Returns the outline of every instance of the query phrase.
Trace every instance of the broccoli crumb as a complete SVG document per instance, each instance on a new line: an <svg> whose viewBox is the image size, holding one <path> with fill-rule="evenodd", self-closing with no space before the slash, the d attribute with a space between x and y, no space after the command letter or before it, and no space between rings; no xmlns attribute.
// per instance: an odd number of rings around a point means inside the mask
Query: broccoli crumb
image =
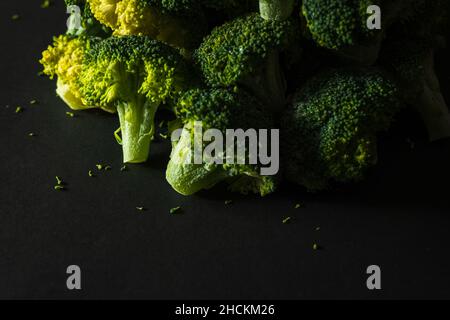
<svg viewBox="0 0 450 320"><path fill-rule="evenodd" d="M16 114L23 112L24 110L21 106L17 106L16 111L15 109L15 113L18 113Z"/></svg>
<svg viewBox="0 0 450 320"><path fill-rule="evenodd" d="M229 205L233 203L233 201L231 200L226 200L225 203L225 205Z"/></svg>
<svg viewBox="0 0 450 320"><path fill-rule="evenodd" d="M145 207L141 207L143 206L139 207L136 207L136 210L141 211L145 211Z"/></svg>
<svg viewBox="0 0 450 320"><path fill-rule="evenodd" d="M75 116L75 114L71 112L66 112L66 115L72 118L76 117Z"/></svg>
<svg viewBox="0 0 450 320"><path fill-rule="evenodd" d="M35 99L32 100L28 103L31 105L35 105L39 104L39 101Z"/></svg>
<svg viewBox="0 0 450 320"><path fill-rule="evenodd" d="M106 171L109 171L113 168L111 166L107 165L104 167L105 172Z"/></svg>
<svg viewBox="0 0 450 320"><path fill-rule="evenodd" d="M60 191L65 190L65 182L58 176L56 176L55 179L56 179L57 185L54 186L54 190Z"/></svg>
<svg viewBox="0 0 450 320"><path fill-rule="evenodd" d="M315 230L316 231L320 231L322 229L320 227L316 227Z"/></svg>
<svg viewBox="0 0 450 320"><path fill-rule="evenodd" d="M170 209L170 214L176 214L181 213L182 208L179 206L177 207L173 207L175 208Z"/></svg>
<svg viewBox="0 0 450 320"><path fill-rule="evenodd" d="M20 20L20 18L21 18L19 14L15 14L11 16L11 19L14 21Z"/></svg>
<svg viewBox="0 0 450 320"><path fill-rule="evenodd" d="M314 243L313 246L313 250L316 251L323 249L316 243Z"/></svg>
<svg viewBox="0 0 450 320"><path fill-rule="evenodd" d="M57 182L57 185L63 185L64 183L62 179L63 178L61 178L58 176L55 177L55 178Z"/></svg>
<svg viewBox="0 0 450 320"><path fill-rule="evenodd" d="M292 221L292 217L287 217L283 219L282 222L283 224L287 224L291 222Z"/></svg>
<svg viewBox="0 0 450 320"><path fill-rule="evenodd" d="M301 208L302 206L302 204L298 203L297 203L294 208L297 209Z"/></svg>
<svg viewBox="0 0 450 320"><path fill-rule="evenodd" d="M164 139L168 139L168 135L160 133L159 136Z"/></svg>
<svg viewBox="0 0 450 320"><path fill-rule="evenodd" d="M90 178L91 177L95 177L94 172L93 174L92 170L89 170L88 174Z"/></svg>
<svg viewBox="0 0 450 320"><path fill-rule="evenodd" d="M41 8L46 9L48 8L53 4L51 0L44 0L41 4Z"/></svg>
<svg viewBox="0 0 450 320"><path fill-rule="evenodd" d="M34 133L32 132L27 135L30 137L34 137L38 136Z"/></svg>
<svg viewBox="0 0 450 320"><path fill-rule="evenodd" d="M125 165L121 167L120 170L122 172L129 170L127 169L129 168Z"/></svg>
<svg viewBox="0 0 450 320"><path fill-rule="evenodd" d="M104 166L101 164L96 164L96 168L100 171L103 170Z"/></svg>

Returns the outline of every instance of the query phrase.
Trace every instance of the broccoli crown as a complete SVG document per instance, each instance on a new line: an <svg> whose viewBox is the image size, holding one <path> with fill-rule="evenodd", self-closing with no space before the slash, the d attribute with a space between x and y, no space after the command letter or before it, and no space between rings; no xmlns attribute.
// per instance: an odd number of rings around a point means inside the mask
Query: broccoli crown
<svg viewBox="0 0 450 320"><path fill-rule="evenodd" d="M70 87L70 90L76 98L81 98L78 84L78 80L82 67L85 52L90 48L91 43L96 40L83 37L75 37L67 35L61 35L54 38L53 45L49 46L43 53L40 62L44 68L43 72L52 79L56 76L60 82Z"/></svg>
<svg viewBox="0 0 450 320"><path fill-rule="evenodd" d="M99 21L113 29L115 35L146 35L151 37L168 43L176 47L189 48L198 44L202 38L205 26L203 19L202 12L196 4L198 0L88 0L92 11ZM196 24L191 24L194 17L198 20Z"/></svg>
<svg viewBox="0 0 450 320"><path fill-rule="evenodd" d="M192 89L184 94L179 103L178 113L185 124L183 134L179 142L175 144L166 175L168 182L180 193L186 195L193 194L203 189L208 189L223 181L229 181L231 189L245 194L251 192L266 195L275 190L276 184L276 177L264 177L260 175L258 165L233 163L213 164L209 163L199 164L192 164L193 151L194 125L195 120L201 122L205 131L212 128L220 130L225 136L225 129L270 129L273 125L273 121L261 103L256 99L243 91L234 92L224 89ZM229 156L224 149L224 159Z"/></svg>
<svg viewBox="0 0 450 320"><path fill-rule="evenodd" d="M123 36L110 38L97 43L86 54L80 79L83 96L89 103L95 103L103 105L113 105L121 101L132 101L137 94L145 96L150 101L156 103L169 102L173 100L185 85L185 79L189 75L188 68L184 60L177 51L161 42L141 36Z"/></svg>
<svg viewBox="0 0 450 320"><path fill-rule="evenodd" d="M177 112L180 117L185 123L191 121L201 121L205 128L214 128L225 132L226 129L238 128L242 129L255 128L266 128L271 122L270 116L260 102L255 98L242 90L238 93L223 89L212 89L208 90L200 89L193 89L186 92L179 100Z"/></svg>
<svg viewBox="0 0 450 320"><path fill-rule="evenodd" d="M381 0L303 0L302 11L303 15L306 20L307 26L313 38L318 45L326 48L338 50L344 47L351 46L366 40L378 33L378 30L369 30L366 25L368 16L367 9L370 5L381 5Z"/></svg>
<svg viewBox="0 0 450 320"><path fill-rule="evenodd" d="M399 109L398 92L396 85L385 73L376 69L363 69L361 70L334 70L320 74L309 81L297 92L292 106L283 117L283 134L282 143L288 177L292 179L311 190L318 190L326 188L331 180L343 182L358 180L362 177L366 169L377 161L376 132L387 129L394 116Z"/></svg>
<svg viewBox="0 0 450 320"><path fill-rule="evenodd" d="M201 69L208 84L215 87L232 87L237 85L241 81L248 80L263 69L266 60L273 51L287 47L295 36L295 23L291 20L279 22L277 21L268 21L261 18L256 12L247 16L238 18L214 29L210 35L204 40L199 49L195 52L194 57Z"/></svg>

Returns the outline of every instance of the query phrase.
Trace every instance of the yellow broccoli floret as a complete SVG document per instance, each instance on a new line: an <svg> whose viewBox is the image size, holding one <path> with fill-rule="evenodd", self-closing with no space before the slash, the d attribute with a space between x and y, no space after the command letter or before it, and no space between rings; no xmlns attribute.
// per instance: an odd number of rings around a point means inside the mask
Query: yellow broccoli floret
<svg viewBox="0 0 450 320"><path fill-rule="evenodd" d="M54 43L43 52L43 58L39 61L44 67L44 73L52 79L56 76L57 78L57 93L70 108L75 110L79 110L91 108L91 106L86 106L83 102L77 84L77 79L80 71L86 45L86 41L81 38L73 38L66 35L62 35L54 38Z"/></svg>
<svg viewBox="0 0 450 320"><path fill-rule="evenodd" d="M153 3L145 0L88 0L92 11L96 19L113 30L115 36L144 35L165 42L174 47L188 49L192 49L196 47L202 39L204 30L203 29L204 25L200 11L196 12L195 11L181 8L167 8L161 3L157 1ZM197 23L193 25L192 20L193 14L196 14L195 19Z"/></svg>
<svg viewBox="0 0 450 320"><path fill-rule="evenodd" d="M52 79L57 77L57 87L56 91L59 97L73 110L81 110L97 108L85 102L81 94L78 80L81 71L85 52L90 48L90 39L83 37L75 37L67 35L61 35L54 38L54 42L42 54L42 58L40 61L44 68L43 72ZM103 109L106 111L113 112L113 110Z"/></svg>

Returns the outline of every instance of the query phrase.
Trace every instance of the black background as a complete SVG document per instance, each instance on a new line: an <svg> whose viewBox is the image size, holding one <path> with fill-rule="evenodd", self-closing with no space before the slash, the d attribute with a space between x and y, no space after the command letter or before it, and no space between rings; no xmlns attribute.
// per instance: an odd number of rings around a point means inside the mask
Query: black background
<svg viewBox="0 0 450 320"><path fill-rule="evenodd" d="M345 298L450 298L449 218L449 140L427 145L422 126L412 113L405 111L389 134L381 138L380 165L370 173L366 182L313 196L294 186L284 185L281 191L266 198L236 196L217 190L186 198L175 193L165 181L164 173L169 147L164 141L153 144L150 161L145 165L131 166L129 171L121 173L121 150L111 134L119 126L115 117L96 111L76 113L75 119L66 115L67 107L55 96L55 83L38 76L40 52L51 42L52 36L65 31L65 9L61 1L47 10L39 8L41 1L17 0L0 3L0 285L0 298L46 298L254 299ZM373 292L366 289L366 268L374 263L382 268L382 291ZM73 264L82 268L82 291L66 290L66 267ZM450 79L445 60L449 55L444 51L438 57L438 69L445 93L450 93ZM110 164L113 169L89 179L88 172L98 163ZM56 174L68 183L66 192L58 192L53 189ZM171 215L169 209L176 206L183 206L183 214ZM26 109L22 114L14 113L18 104ZM284 225L282 219L292 215L292 223ZM21 15L20 21L12 21L11 16L17 13ZM317 251L311 249L316 242L324 249ZM30 106L28 101L38 99L40 105ZM294 210L294 204L303 202L304 208ZM226 199L234 199L232 206L223 204ZM135 206L145 206L148 210L141 213ZM32 131L37 137L28 137Z"/></svg>

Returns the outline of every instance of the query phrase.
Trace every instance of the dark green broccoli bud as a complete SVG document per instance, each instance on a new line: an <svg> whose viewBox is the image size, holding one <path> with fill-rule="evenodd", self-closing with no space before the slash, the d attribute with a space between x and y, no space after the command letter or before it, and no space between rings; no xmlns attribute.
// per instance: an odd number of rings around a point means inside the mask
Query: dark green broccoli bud
<svg viewBox="0 0 450 320"><path fill-rule="evenodd" d="M257 13L238 18L214 29L210 35L206 37L199 49L195 52L194 57L200 68L208 85L215 87L231 88L242 87L248 90L262 101L266 102L273 110L278 110L285 104L286 96L286 84L279 60L279 53L289 46L292 42L296 41L298 34L298 26L293 20L279 21L269 21L262 19Z"/></svg>
<svg viewBox="0 0 450 320"><path fill-rule="evenodd" d="M302 6L302 15L304 18L309 32L314 41L321 47L328 49L346 60L364 65L373 65L377 59L385 32L391 24L409 12L410 8L411 0L395 0L391 1L381 0L304 0ZM370 5L378 5L381 9L381 13L382 23L381 30L376 29L372 30L368 28L367 21L370 16L367 12Z"/></svg>
<svg viewBox="0 0 450 320"><path fill-rule="evenodd" d="M141 36L126 36L106 39L94 45L90 51L86 53L80 77L80 90L85 101L90 104L117 110L120 119L125 163L137 163L146 161L149 153L150 144L155 132L154 116L159 106L164 103L171 103L177 99L179 93L187 87L188 79L193 76L187 64L177 51L161 42Z"/></svg>
<svg viewBox="0 0 450 320"><path fill-rule="evenodd" d="M288 178L312 191L317 191L327 188L331 182L348 182L360 180L367 169L377 162L377 142L376 133L388 128L400 105L398 101L398 90L395 83L385 73L375 69L365 69L361 70L334 70L322 73L307 82L295 95L292 105L283 116L282 127L282 147L285 167Z"/></svg>
<svg viewBox="0 0 450 320"><path fill-rule="evenodd" d="M64 0L67 7L74 5L78 6L80 8L81 18L81 24L82 30L77 30L76 35L84 35L92 37L99 37L104 38L108 37L112 34L112 30L102 24L96 19L91 11L90 7L87 2L87 0Z"/></svg>
<svg viewBox="0 0 450 320"><path fill-rule="evenodd" d="M223 89L194 89L185 93L179 101L178 108L178 114L185 125L180 140L174 143L171 159L168 165L166 176L167 180L176 191L184 195L191 195L201 190L208 189L223 181L227 181L233 191L244 193L254 192L263 196L274 191L276 186L276 178L271 176L261 176L258 164L249 164L248 159L240 165L234 158L231 164L227 159L232 157L225 149L221 155L215 155L222 163L203 160L202 164L195 164L194 160L195 144L194 132L197 124L201 124L203 132L213 128L221 131L224 137L227 129L272 129L272 119L264 106L256 99L243 91L238 93ZM206 145L202 141L203 149Z"/></svg>

